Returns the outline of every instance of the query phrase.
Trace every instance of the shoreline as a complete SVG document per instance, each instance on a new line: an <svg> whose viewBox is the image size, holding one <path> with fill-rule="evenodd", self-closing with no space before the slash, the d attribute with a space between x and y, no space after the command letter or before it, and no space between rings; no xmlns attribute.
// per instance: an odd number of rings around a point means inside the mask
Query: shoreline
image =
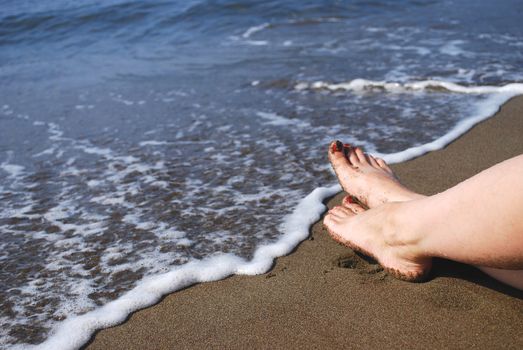
<svg viewBox="0 0 523 350"><path fill-rule="evenodd" d="M311 228L312 235L289 255L277 259L269 273L256 276L232 276L220 281L198 284L166 296L158 304L131 314L124 324L97 332L85 347L89 349L188 348L207 346L234 348L250 347L367 347L469 347L490 348L494 347L519 348L523 346L523 293L498 283L472 267L447 261L437 261L428 282L416 284L399 281L381 271L378 267L331 240L323 229L320 221ZM523 152L523 96L513 98L503 105L498 113L477 125L443 149L391 166L406 185L423 194L437 193L494 164ZM329 207L339 203L343 194L338 194L328 202Z"/></svg>

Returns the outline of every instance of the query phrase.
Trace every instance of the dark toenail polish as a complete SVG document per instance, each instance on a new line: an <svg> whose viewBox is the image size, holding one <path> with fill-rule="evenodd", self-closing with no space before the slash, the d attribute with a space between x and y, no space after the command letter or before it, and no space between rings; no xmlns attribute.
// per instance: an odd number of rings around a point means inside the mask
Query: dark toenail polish
<svg viewBox="0 0 523 350"><path fill-rule="evenodd" d="M348 196L347 199L348 202L352 204L353 202L354 204L354 202L351 196Z"/></svg>
<svg viewBox="0 0 523 350"><path fill-rule="evenodd" d="M343 143L341 141L337 140L336 143L336 148L338 152L341 152L343 149Z"/></svg>

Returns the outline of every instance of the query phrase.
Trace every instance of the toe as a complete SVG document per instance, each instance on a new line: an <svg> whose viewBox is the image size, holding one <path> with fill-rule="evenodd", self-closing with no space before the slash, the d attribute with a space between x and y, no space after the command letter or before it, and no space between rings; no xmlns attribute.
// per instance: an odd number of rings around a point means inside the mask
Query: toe
<svg viewBox="0 0 523 350"><path fill-rule="evenodd" d="M356 165L360 164L360 161L355 151L357 149L355 148L350 148L348 152L348 158L351 164Z"/></svg>
<svg viewBox="0 0 523 350"><path fill-rule="evenodd" d="M346 168L350 166L350 164L348 160L345 155L343 146L342 145L340 149L336 144L336 141L330 144L328 155L329 155L329 159L335 171Z"/></svg>
<svg viewBox="0 0 523 350"><path fill-rule="evenodd" d="M348 204L345 208L349 210L353 213L357 215L365 211L365 209L361 206L359 204L353 203Z"/></svg>
<svg viewBox="0 0 523 350"><path fill-rule="evenodd" d="M376 158L376 161L381 168L387 171L392 173L392 171L386 162L381 158Z"/></svg>
<svg viewBox="0 0 523 350"><path fill-rule="evenodd" d="M351 196L349 195L345 196L342 200L342 205L346 207L347 207L351 204L354 203L354 202Z"/></svg>
<svg viewBox="0 0 523 350"><path fill-rule="evenodd" d="M366 209L361 206L362 205L356 203L349 194L343 198L342 202L342 206L346 209L350 210L353 214L358 214L365 211Z"/></svg>
<svg viewBox="0 0 523 350"><path fill-rule="evenodd" d="M352 146L351 145L346 143L346 144L343 145L343 151L345 158L349 161L349 165L350 163L349 155L351 148L352 150Z"/></svg>
<svg viewBox="0 0 523 350"><path fill-rule="evenodd" d="M380 168L380 167L376 159L371 155L367 155L368 162L374 167L376 168Z"/></svg>
<svg viewBox="0 0 523 350"><path fill-rule="evenodd" d="M367 163L367 158L366 158L364 153L360 147L356 147L354 151L358 159L361 163Z"/></svg>
<svg viewBox="0 0 523 350"><path fill-rule="evenodd" d="M330 229L340 221L340 218L330 212L324 217L323 222L324 226L325 226Z"/></svg>
<svg viewBox="0 0 523 350"><path fill-rule="evenodd" d="M353 216L353 212L349 209L343 206L335 206L328 212L331 214L341 219L344 219L342 218Z"/></svg>
<svg viewBox="0 0 523 350"><path fill-rule="evenodd" d="M345 154L345 146L338 141L332 143L329 149L328 156L332 166L340 183L344 190L348 191L356 169L347 158Z"/></svg>

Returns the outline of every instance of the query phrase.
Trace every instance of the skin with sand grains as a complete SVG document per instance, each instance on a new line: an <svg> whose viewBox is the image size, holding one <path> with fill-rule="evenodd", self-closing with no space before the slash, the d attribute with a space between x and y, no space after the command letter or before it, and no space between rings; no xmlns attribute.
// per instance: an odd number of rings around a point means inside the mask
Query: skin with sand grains
<svg viewBox="0 0 523 350"><path fill-rule="evenodd" d="M409 281L421 281L429 274L432 257L440 257L474 265L493 277L516 288L523 289L523 222L517 218L523 207L523 187L517 179L523 174L523 156L519 156L499 164L442 193L428 197L413 192L401 184L388 165L381 159L377 159L358 148L336 141L329 146L329 159L342 187L349 195L342 200L342 205L332 208L324 219L324 224L332 238L343 245L370 256L377 260L387 272L398 278ZM493 207L483 203L478 204L475 195L479 189L487 188L495 194L504 193L504 200ZM495 182L501 174L505 174L502 180ZM444 221L442 217L452 217L451 221ZM355 203L350 196L357 199L361 203Z"/></svg>

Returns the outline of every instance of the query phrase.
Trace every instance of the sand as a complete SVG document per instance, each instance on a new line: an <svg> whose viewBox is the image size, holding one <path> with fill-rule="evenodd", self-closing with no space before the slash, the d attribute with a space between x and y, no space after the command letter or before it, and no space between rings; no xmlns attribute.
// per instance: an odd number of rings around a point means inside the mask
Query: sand
<svg viewBox="0 0 523 350"><path fill-rule="evenodd" d="M320 222L312 227L311 237L305 241L289 256L278 259L270 273L258 276L234 276L221 281L196 285L170 295L154 306L132 314L124 324L98 332L88 345L89 349L263 348L435 348L523 348L523 293L496 282L472 267L437 259L429 281L422 283L410 283L397 280L383 272L379 267L337 244L328 237ZM523 152L523 97L518 97L505 104L496 116L482 123L444 149L401 164L393 165L394 170L406 185L424 194L437 193L492 165ZM328 201L329 207L338 204L344 194L340 194ZM478 200L490 200L478 193Z"/></svg>

